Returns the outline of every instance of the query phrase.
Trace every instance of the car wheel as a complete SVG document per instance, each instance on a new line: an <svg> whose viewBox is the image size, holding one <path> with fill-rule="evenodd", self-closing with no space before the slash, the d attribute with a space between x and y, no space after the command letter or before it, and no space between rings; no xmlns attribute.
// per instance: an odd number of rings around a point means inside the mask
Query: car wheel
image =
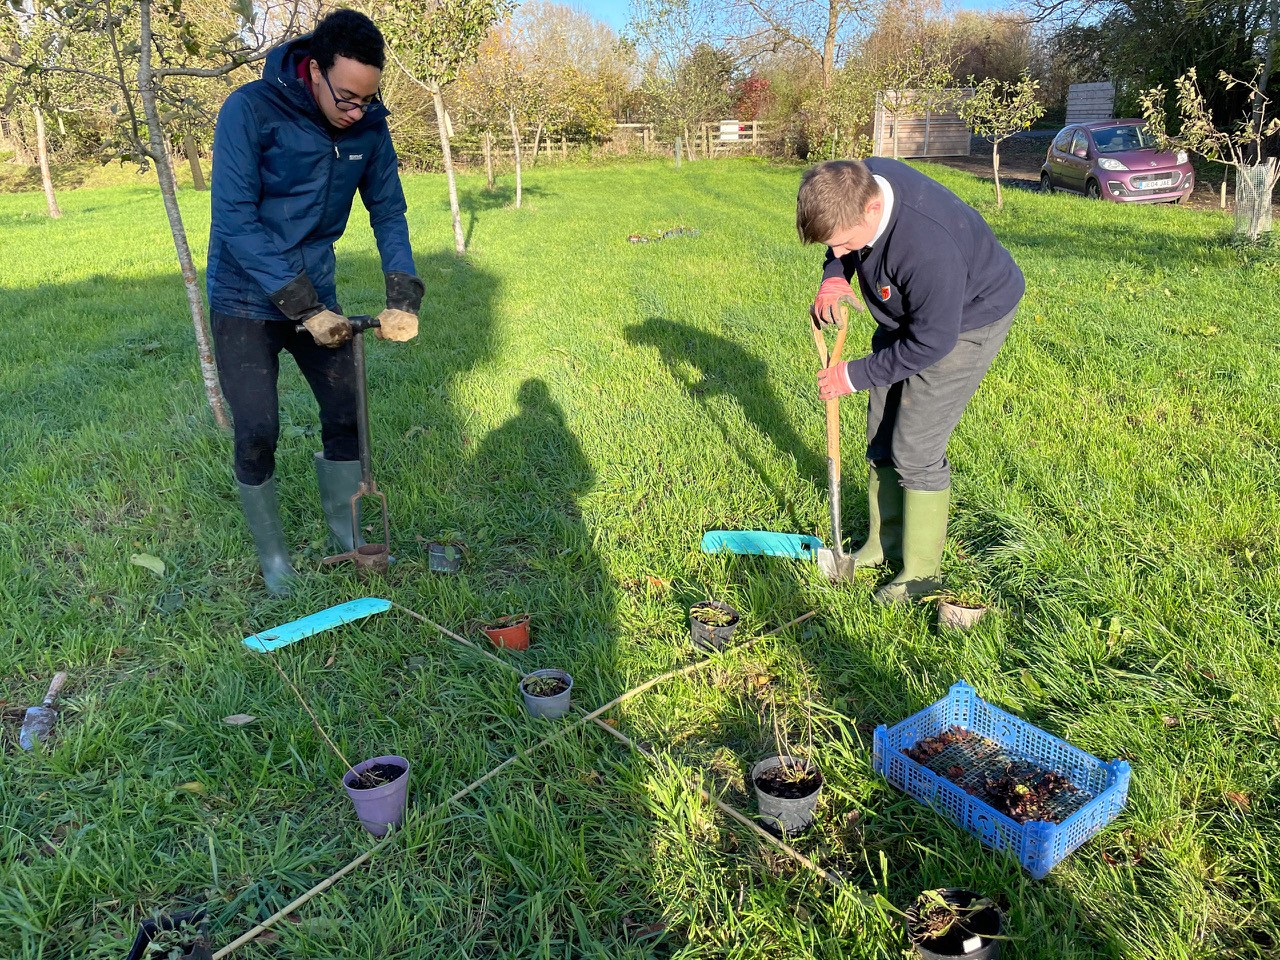
<svg viewBox="0 0 1280 960"><path fill-rule="evenodd" d="M1040 178L1040 193L1053 193L1054 189L1050 175L1047 171L1042 171Z"/></svg>
<svg viewBox="0 0 1280 960"><path fill-rule="evenodd" d="M1100 184L1097 180L1090 179L1086 185L1086 196L1092 200L1098 200L1102 198L1102 193Z"/></svg>

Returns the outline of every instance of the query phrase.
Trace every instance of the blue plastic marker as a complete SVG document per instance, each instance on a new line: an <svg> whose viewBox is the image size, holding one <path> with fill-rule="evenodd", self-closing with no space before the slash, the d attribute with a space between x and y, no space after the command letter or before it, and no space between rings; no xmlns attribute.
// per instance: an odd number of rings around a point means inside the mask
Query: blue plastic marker
<svg viewBox="0 0 1280 960"><path fill-rule="evenodd" d="M246 637L242 643L256 652L270 652L321 632L390 610L392 604L390 600L370 597L355 600L331 607L277 627Z"/></svg>
<svg viewBox="0 0 1280 960"><path fill-rule="evenodd" d="M817 551L823 547L821 539L813 536L762 531L729 531L720 530L707 532L701 540L701 551L708 553L727 552L740 555L754 555L787 558L801 560L816 560Z"/></svg>

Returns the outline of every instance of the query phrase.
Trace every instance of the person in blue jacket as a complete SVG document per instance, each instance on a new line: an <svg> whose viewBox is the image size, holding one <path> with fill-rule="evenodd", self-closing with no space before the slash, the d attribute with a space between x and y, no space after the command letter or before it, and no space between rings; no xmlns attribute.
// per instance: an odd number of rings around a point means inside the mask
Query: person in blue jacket
<svg viewBox="0 0 1280 960"><path fill-rule="evenodd" d="M951 471L946 451L949 438L1007 336L1025 289L1023 274L981 215L936 181L895 160L874 157L863 161L830 161L805 171L797 197L797 228L802 242L827 246L822 281L810 313L820 327L834 323L846 303L862 309L849 282L856 273L863 301L877 323L869 355L819 372L819 394L823 401L860 391L868 396L869 534L865 545L853 554L857 566L900 561L903 569L874 595L880 602L901 602L937 593L949 511Z"/></svg>
<svg viewBox="0 0 1280 960"><path fill-rule="evenodd" d="M321 503L334 546L343 551L354 549L348 502L360 483L352 334L336 296L334 243L343 235L357 191L368 211L386 279L386 308L379 316L379 337L402 342L415 338L424 288L416 273L408 232L405 200L378 86L384 64L384 39L374 23L357 11L341 9L325 17L312 33L275 48L268 56L262 78L237 89L227 98L218 115L213 146L212 205L207 281L215 355L220 381L234 418L234 470L245 515L269 592L287 594L294 572L282 530L274 477L279 424L277 385L280 351L289 351L308 382L319 406L323 451L315 456Z"/></svg>

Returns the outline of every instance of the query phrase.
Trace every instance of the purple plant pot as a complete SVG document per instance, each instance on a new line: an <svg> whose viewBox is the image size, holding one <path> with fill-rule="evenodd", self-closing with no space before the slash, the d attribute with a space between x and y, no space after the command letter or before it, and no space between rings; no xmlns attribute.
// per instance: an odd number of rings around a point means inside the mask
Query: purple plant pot
<svg viewBox="0 0 1280 960"><path fill-rule="evenodd" d="M391 826L398 827L403 823L406 808L409 782L409 761L401 756L390 755L376 757L356 765L343 776L343 784L353 804L362 825L368 832L377 837L384 837ZM404 768L404 772L395 780L370 789L356 789L351 786L356 777L377 764L395 764Z"/></svg>

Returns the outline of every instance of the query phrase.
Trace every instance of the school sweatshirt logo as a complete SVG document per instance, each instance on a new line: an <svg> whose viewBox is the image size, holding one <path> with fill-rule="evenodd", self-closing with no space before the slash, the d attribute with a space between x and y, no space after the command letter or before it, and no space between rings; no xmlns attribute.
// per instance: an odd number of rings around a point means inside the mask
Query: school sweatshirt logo
<svg viewBox="0 0 1280 960"><path fill-rule="evenodd" d="M882 302L889 300L892 294L892 288L888 285L884 285L879 288L879 295Z"/></svg>

